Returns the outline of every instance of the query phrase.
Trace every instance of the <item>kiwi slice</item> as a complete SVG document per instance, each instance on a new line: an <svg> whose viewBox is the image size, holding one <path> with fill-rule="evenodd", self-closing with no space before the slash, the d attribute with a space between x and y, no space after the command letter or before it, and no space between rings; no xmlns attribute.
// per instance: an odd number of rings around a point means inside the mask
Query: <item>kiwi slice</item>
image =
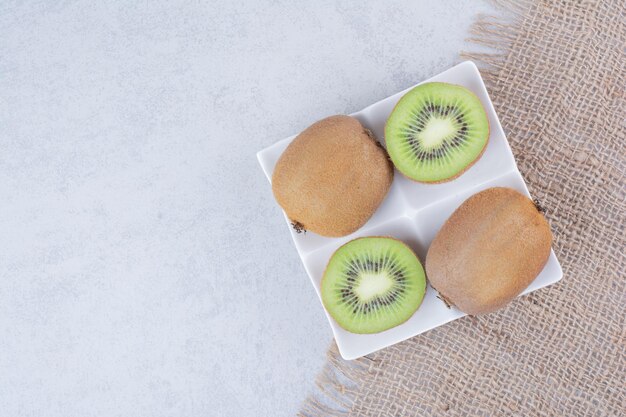
<svg viewBox="0 0 626 417"><path fill-rule="evenodd" d="M456 85L441 83L426 83L413 88L400 99L387 121L385 128L385 138L388 152L396 168L409 178L419 182L434 183L448 181L460 175L466 170L482 155L489 138L489 122L485 111L479 98L466 88Z"/></svg>
<svg viewBox="0 0 626 417"><path fill-rule="evenodd" d="M325 271L321 286L322 300L327 310L339 325L350 332L362 334L377 333L394 327L408 320L421 304L425 293L426 283L424 270L419 260L411 249L401 241L386 237L367 237L353 240L340 247L332 256Z"/></svg>

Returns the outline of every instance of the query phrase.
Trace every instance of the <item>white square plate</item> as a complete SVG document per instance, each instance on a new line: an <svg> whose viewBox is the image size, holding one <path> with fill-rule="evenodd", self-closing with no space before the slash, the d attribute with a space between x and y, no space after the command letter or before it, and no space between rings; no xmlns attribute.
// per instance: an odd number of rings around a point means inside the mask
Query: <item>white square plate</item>
<svg viewBox="0 0 626 417"><path fill-rule="evenodd" d="M466 61L423 82L444 82L461 85L471 90L480 98L487 112L491 127L490 139L484 154L468 171L453 181L441 184L421 184L408 180L396 170L393 182L388 195L377 211L365 225L353 234L340 238L326 238L310 232L297 234L285 218L295 245L318 296L323 272L330 257L336 249L345 243L358 237L387 235L400 239L412 247L423 262L429 245L444 222L465 199L484 189L495 186L508 186L530 196L525 184L518 170L510 148L479 72L474 62ZM380 333L363 335L351 333L342 328L326 313L343 359L354 359L399 342L465 315L455 308L448 309L443 302L436 297L437 292L428 286L422 305L408 321L396 327ZM396 102L412 87L352 114L384 144L384 125ZM559 281L563 277L560 265L553 251L546 265L540 274L522 294L528 293ZM270 181L275 164L284 150L296 135L281 141L257 154L260 163L267 177Z"/></svg>

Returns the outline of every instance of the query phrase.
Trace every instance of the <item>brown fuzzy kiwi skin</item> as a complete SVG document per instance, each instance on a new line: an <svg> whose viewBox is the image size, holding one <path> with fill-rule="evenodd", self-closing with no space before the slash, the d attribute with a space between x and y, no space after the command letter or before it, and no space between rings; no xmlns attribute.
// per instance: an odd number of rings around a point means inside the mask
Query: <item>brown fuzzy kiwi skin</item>
<svg viewBox="0 0 626 417"><path fill-rule="evenodd" d="M415 256L422 265L425 271L424 265L414 250L408 245L405 242L393 237L389 236L384 236L379 235L375 236L366 236L353 239L343 244L335 250L331 256L330 256L324 271L320 285L320 294L323 283L326 276L326 272L331 259L340 248L354 241L369 238L378 238L391 239L396 241L402 244L410 250ZM426 285L424 290L424 294L422 300L423 305L425 295L428 290L428 285ZM410 316L404 321L395 326L396 327L404 323L409 320L413 316ZM326 311L329 311L322 297L320 297ZM343 328L337 321L333 319L334 322L338 325ZM345 328L343 329L347 331L353 333L353 332ZM421 303L416 310L416 313L421 305ZM332 318L329 312L328 315ZM363 334L368 334L366 333L360 333Z"/></svg>
<svg viewBox="0 0 626 417"><path fill-rule="evenodd" d="M550 255L552 236L549 225L532 200L510 188L496 187L479 192L468 199L453 213L440 230L429 248L425 264L426 273L431 286L437 290L443 298L467 314L474 315L486 314L503 307L523 291L543 269Z"/></svg>
<svg viewBox="0 0 626 417"><path fill-rule="evenodd" d="M451 177L444 179L436 181L419 181L414 179L407 175L399 169L398 170L403 176L412 181L417 183L424 184L439 184L449 182L459 177L472 167L483 155L488 145L490 140L491 128L491 124L487 115L488 131L487 140L484 145L480 152L473 161L468 164L465 168L458 173ZM482 104L482 102L475 93L470 90L466 88L468 92L475 96ZM386 122L384 132L385 130L385 144L387 144L387 124ZM444 83L438 83L441 84L447 84L454 85L465 88L465 87L456 84ZM397 102L392 111L393 114L400 101ZM485 113L487 113L485 108L483 104L483 109L485 109Z"/></svg>
<svg viewBox="0 0 626 417"><path fill-rule="evenodd" d="M291 221L302 226L305 230L329 237L340 237L353 233L369 220L387 195L393 179L393 167L386 152L357 119L349 116L337 115L321 120L308 127L293 140L278 160L272 176L272 190L277 201Z"/></svg>

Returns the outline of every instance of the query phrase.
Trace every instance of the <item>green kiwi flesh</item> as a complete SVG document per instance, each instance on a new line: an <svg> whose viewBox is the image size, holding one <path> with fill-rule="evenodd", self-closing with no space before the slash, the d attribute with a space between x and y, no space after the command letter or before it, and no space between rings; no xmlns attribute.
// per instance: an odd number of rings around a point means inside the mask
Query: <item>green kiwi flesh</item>
<svg viewBox="0 0 626 417"><path fill-rule="evenodd" d="M385 237L367 237L353 240L340 247L332 256L325 271L321 285L321 296L326 309L341 327L353 333L364 334L376 333L392 328L408 320L419 307L424 297L426 286L425 272L419 260L411 249L401 241Z"/></svg>
<svg viewBox="0 0 626 417"><path fill-rule="evenodd" d="M388 152L396 168L407 177L419 182L434 183L448 181L460 175L480 157L486 147L489 137L489 122L483 106L479 98L466 88L446 83L426 83L413 88L401 98L391 114L385 126L385 138Z"/></svg>

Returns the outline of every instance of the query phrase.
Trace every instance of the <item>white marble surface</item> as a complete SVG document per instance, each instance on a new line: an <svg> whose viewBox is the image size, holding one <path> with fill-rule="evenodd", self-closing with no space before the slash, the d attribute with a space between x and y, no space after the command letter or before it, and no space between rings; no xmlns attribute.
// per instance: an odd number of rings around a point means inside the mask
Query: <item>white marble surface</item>
<svg viewBox="0 0 626 417"><path fill-rule="evenodd" d="M177 2L159 0L151 2L5 1L0 4L0 333L0 416L292 416L313 385L332 335L255 157L255 152L329 114L352 112L455 64L474 13L491 11L483 1L357 2Z"/></svg>

